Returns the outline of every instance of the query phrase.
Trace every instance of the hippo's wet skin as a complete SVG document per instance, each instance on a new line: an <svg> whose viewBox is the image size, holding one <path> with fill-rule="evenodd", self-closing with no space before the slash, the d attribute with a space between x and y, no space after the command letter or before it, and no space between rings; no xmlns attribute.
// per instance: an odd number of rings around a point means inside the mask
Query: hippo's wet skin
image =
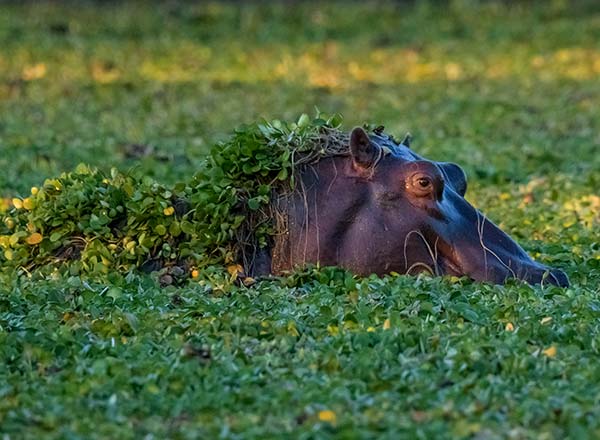
<svg viewBox="0 0 600 440"><path fill-rule="evenodd" d="M359 127L350 133L350 155L329 157L305 169L301 175L301 189L282 202L288 218L287 232L277 237L272 251L271 271L276 273L309 263L340 266L362 275L394 272L413 274L424 271L439 275L448 274L501 284L510 278L517 278L533 284L544 283L567 286L568 278L562 271L534 262L519 245L465 200L466 178L462 169L454 164L428 161L414 153L405 145L399 145L387 136L369 135Z"/></svg>

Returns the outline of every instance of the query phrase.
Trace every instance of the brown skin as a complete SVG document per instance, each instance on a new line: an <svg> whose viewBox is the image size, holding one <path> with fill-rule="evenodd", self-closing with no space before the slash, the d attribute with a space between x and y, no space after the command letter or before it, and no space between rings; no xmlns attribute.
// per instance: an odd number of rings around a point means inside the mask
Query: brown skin
<svg viewBox="0 0 600 440"><path fill-rule="evenodd" d="M374 134L370 136L361 128L354 128L350 138L350 155L326 158L302 171L300 178L303 189L282 202L281 208L288 213L288 233L275 238L270 265L265 261L271 272L277 273L310 263L325 266L340 266L361 275L376 274L382 275L391 272L414 274L425 271L438 275L466 276L476 280L501 284L510 278L517 278L532 284L547 283L568 287L568 278L563 272L533 261L521 247L465 200L466 178L461 168L453 164L428 161L387 137Z"/></svg>

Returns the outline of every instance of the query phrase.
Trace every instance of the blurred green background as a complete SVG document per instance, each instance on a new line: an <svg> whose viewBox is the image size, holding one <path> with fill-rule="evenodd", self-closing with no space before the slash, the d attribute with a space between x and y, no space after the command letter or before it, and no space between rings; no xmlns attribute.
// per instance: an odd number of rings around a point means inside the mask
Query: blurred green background
<svg viewBox="0 0 600 440"><path fill-rule="evenodd" d="M433 159L452 160L464 166L471 178L488 183L529 180L531 176L564 173L580 178L599 168L600 120L600 18L596 2L478 2L465 0L449 2L205 2L194 4L183 2L95 2L2 4L0 12L0 195L27 193L29 187L85 161L102 167L137 168L167 183L191 176L210 144L225 137L237 125L263 117L289 119L317 108L344 114L347 128L366 122L381 124L399 137L409 130L415 137L415 149Z"/></svg>

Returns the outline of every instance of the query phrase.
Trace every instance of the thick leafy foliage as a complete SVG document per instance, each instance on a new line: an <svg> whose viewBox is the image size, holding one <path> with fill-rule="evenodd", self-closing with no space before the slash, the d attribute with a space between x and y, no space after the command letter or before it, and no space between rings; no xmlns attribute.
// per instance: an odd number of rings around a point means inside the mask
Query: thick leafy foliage
<svg viewBox="0 0 600 440"><path fill-rule="evenodd" d="M0 228L0 245L3 249L4 267L10 270L21 267L29 271L42 267L63 268L72 273L106 273L112 269L126 271L134 268L155 269L180 263L188 267L205 267L211 264L224 264L239 261L247 246L264 247L273 231L273 214L269 207L277 193L293 190L296 165L331 154L322 141L334 137L342 120L339 116L325 117L320 113L313 121L304 113L295 124L277 121L242 126L228 141L216 144L201 169L189 183L179 183L169 188L150 179L123 174L113 169L108 177L96 169L81 164L75 171L53 179L47 179L41 187L33 187L31 196L24 199L15 198Z"/></svg>

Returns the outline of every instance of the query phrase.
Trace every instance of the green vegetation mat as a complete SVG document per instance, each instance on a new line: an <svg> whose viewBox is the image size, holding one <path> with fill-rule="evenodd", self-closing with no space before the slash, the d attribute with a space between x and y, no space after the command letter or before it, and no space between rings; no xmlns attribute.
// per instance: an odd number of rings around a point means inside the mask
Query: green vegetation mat
<svg viewBox="0 0 600 440"><path fill-rule="evenodd" d="M444 7L437 3L200 3L4 3L0 5L0 218L3 237L15 228L25 231L12 243L0 239L0 433L3 439L37 438L451 438L583 438L600 436L600 107L600 12L594 2L545 2L538 6L493 2L455 1ZM515 282L501 287L459 279L397 276L358 278L336 268L312 269L245 287L233 282L235 275L214 266L183 267L184 274L137 271L144 240L98 249L80 267L40 270L20 265L38 245L66 257L62 225L87 228L95 234L105 233L104 218L77 220L77 214L39 197L64 171L77 178L85 201L108 181L139 192L139 217L156 237L176 233L178 182L202 184L195 176L212 145L228 138L236 127L264 119L296 120L301 113L314 114L314 108L344 115L343 130L367 122L386 125L386 131L401 136L410 130L415 151L431 159L458 162L469 174L468 199L514 237L539 261L566 270L573 284L568 288L530 286ZM245 200L250 210L266 204L264 182ZM58 235L41 233L27 223L57 219ZM189 242L187 252L198 252L215 243ZM172 248L160 244L161 258L171 258ZM110 190L94 200L113 201ZM229 247L216 252L226 262ZM229 213L229 201L215 207ZM232 237L220 235L217 248Z"/></svg>
<svg viewBox="0 0 600 440"><path fill-rule="evenodd" d="M159 184L148 177L137 178L111 169L110 176L81 163L74 171L52 179L46 179L41 187L32 187L30 197L13 198L0 226L0 261L7 270L21 270L29 274L33 271L47 270L68 271L70 275L89 274L107 274L110 270L127 271L138 269L148 272L169 268L179 272L204 270L211 265L235 265L239 263L250 270L257 250L271 245L271 236L284 233L277 220L281 215L276 206L278 198L297 190L295 183L298 167L311 164L329 156L348 153L348 135L339 130L341 117L318 113L314 119L303 113L297 122L267 121L239 127L227 142L218 142L211 150L197 174L188 182L180 182L171 187Z"/></svg>

